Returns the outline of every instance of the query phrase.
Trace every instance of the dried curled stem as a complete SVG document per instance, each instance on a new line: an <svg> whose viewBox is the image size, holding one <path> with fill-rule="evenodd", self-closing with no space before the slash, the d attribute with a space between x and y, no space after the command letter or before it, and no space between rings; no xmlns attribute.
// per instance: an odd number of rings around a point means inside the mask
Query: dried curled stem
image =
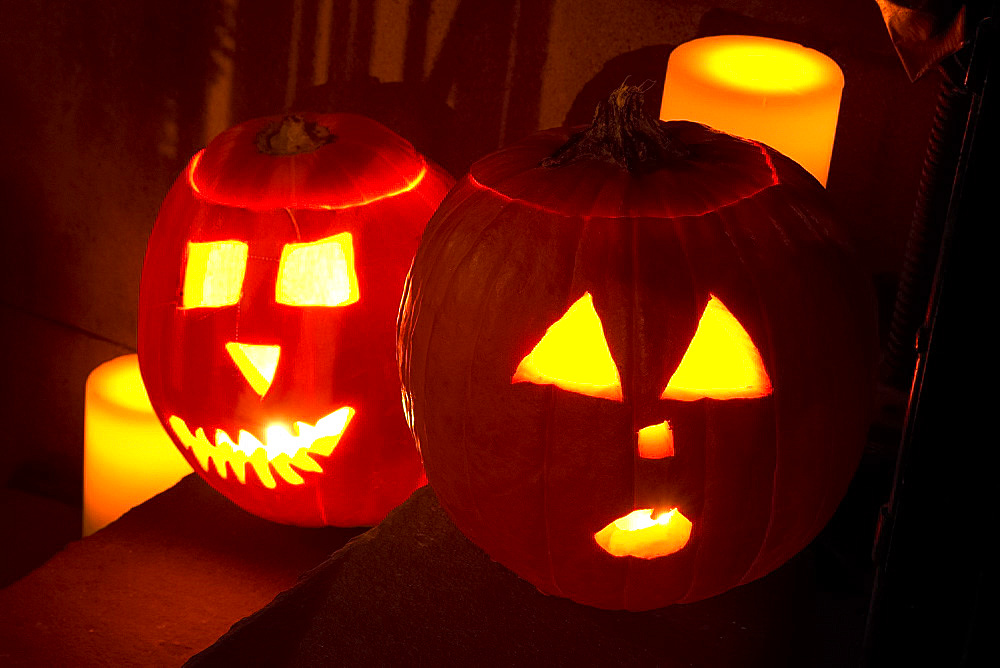
<svg viewBox="0 0 1000 668"><path fill-rule="evenodd" d="M311 152L338 139L328 128L315 122L309 122L296 115L288 115L262 129L256 136L256 143L258 151L265 154L279 156L285 156Z"/></svg>
<svg viewBox="0 0 1000 668"><path fill-rule="evenodd" d="M542 161L542 167L557 167L583 160L597 160L614 164L634 174L655 171L686 157L689 151L672 135L668 125L649 115L643 108L645 88L623 84L610 95L608 100L597 105L591 126L586 130L576 133L550 157Z"/></svg>

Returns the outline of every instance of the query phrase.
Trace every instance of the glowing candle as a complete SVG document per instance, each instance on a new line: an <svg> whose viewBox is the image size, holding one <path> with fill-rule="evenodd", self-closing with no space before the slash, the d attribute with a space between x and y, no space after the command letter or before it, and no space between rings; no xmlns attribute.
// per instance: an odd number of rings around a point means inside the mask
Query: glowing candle
<svg viewBox="0 0 1000 668"><path fill-rule="evenodd" d="M693 40L675 48L669 58L660 115L661 120L692 120L732 134L765 143L798 162L826 186L844 80L843 73L834 61L820 52L791 42L761 37L739 36L718 36Z"/></svg>
<svg viewBox="0 0 1000 668"><path fill-rule="evenodd" d="M99 366L87 377L85 394L84 439L83 535L89 535L116 519L128 510L173 485L192 470L178 451L154 414L141 379L136 355L127 355L110 360Z"/></svg>

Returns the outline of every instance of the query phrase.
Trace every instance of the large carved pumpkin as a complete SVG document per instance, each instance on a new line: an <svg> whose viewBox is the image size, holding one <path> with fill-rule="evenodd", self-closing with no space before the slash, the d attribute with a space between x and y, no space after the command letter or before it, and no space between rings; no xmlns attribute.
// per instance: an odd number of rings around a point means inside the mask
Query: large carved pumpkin
<svg viewBox="0 0 1000 668"><path fill-rule="evenodd" d="M593 128L576 136L563 129L542 132L476 162L435 213L421 242L401 305L398 354L408 413L430 483L457 526L489 555L544 591L602 608L639 610L701 599L765 575L805 546L827 522L848 486L865 441L875 343L873 294L838 237L824 189L797 164L761 144L728 136L691 122L662 123L640 115L641 95L636 89L621 89L597 112Z"/></svg>
<svg viewBox="0 0 1000 668"><path fill-rule="evenodd" d="M452 179L417 153L410 144L373 120L345 113L250 120L223 133L193 158L165 198L149 241L141 283L139 311L139 363L151 403L181 452L204 479L243 508L269 519L301 526L375 524L425 480L402 414L394 358L394 324L405 275L425 223L450 186Z"/></svg>

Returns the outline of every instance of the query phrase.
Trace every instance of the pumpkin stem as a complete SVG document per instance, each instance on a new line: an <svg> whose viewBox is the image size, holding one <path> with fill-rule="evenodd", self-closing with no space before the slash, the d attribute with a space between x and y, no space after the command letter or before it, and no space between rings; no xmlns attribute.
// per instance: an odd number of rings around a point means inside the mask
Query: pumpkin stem
<svg viewBox="0 0 1000 668"><path fill-rule="evenodd" d="M268 155L285 156L311 152L338 139L328 128L315 122L309 122L296 115L288 115L277 121L270 124L259 132L256 137L256 144L259 152Z"/></svg>
<svg viewBox="0 0 1000 668"><path fill-rule="evenodd" d="M612 92L607 101L597 103L591 127L575 134L551 156L542 161L542 167L558 167L582 160L595 160L612 163L634 174L655 171L686 157L689 151L671 134L667 124L651 116L643 108L644 94L648 88L623 84Z"/></svg>

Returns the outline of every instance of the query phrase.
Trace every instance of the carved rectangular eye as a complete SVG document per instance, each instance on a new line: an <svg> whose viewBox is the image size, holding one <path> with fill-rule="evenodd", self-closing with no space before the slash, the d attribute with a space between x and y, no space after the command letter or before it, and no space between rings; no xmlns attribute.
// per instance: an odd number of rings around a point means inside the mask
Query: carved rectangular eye
<svg viewBox="0 0 1000 668"><path fill-rule="evenodd" d="M226 306L236 304L240 301L248 254L248 248L245 243L233 240L199 243L190 241L187 246L187 256L182 289L182 308L201 308Z"/></svg>
<svg viewBox="0 0 1000 668"><path fill-rule="evenodd" d="M512 383L527 382L538 384L551 384L568 391L593 397L623 401L622 388L618 371L609 349L600 319L593 305L592 295L588 292L573 304L562 317L550 326L543 337L519 364L512 379Z"/></svg>
<svg viewBox="0 0 1000 668"><path fill-rule="evenodd" d="M770 395L772 391L771 381L766 371L760 354L746 330L718 298L711 296L702 316L695 334L660 399L692 401L704 398L719 399L758 398Z"/></svg>
<svg viewBox="0 0 1000 668"><path fill-rule="evenodd" d="M288 244L283 248L278 271L275 296L277 303L298 306L344 306L358 301L359 297L357 277L355 270L352 234L345 232L315 242Z"/></svg>

